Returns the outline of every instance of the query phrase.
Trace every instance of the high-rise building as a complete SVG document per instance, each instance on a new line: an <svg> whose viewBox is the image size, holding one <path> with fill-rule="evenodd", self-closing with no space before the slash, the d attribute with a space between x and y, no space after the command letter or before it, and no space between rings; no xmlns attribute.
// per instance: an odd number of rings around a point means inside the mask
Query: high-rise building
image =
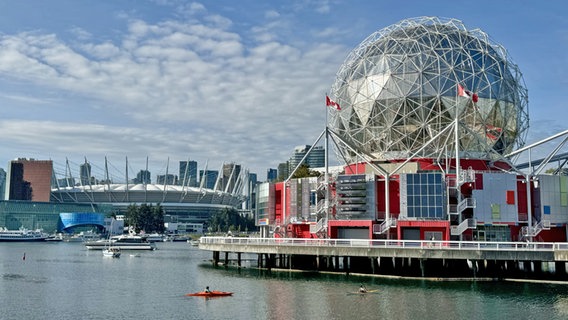
<svg viewBox="0 0 568 320"><path fill-rule="evenodd" d="M303 163L307 165L311 168L317 168L325 166L325 150L323 146L314 146L310 152L311 145L303 145L295 148L292 156L289 161L289 168L290 172L295 169L305 156L304 162Z"/></svg>
<svg viewBox="0 0 568 320"><path fill-rule="evenodd" d="M288 162L280 163L278 166L277 172L278 174L278 180L283 181L287 179L289 175L290 171L289 166L289 162L287 161Z"/></svg>
<svg viewBox="0 0 568 320"><path fill-rule="evenodd" d="M254 211L256 207L256 191L258 183L257 174L255 173L249 173L248 186L246 192L247 190L247 200L246 200L244 209L250 210Z"/></svg>
<svg viewBox="0 0 568 320"><path fill-rule="evenodd" d="M91 178L91 167L90 163L85 162L85 163L80 165L80 179L81 185L86 186L95 184L93 180Z"/></svg>
<svg viewBox="0 0 568 320"><path fill-rule="evenodd" d="M57 188L60 188L71 187L75 185L75 179L71 177L67 177L65 178L60 178L56 179L56 185L53 187Z"/></svg>
<svg viewBox="0 0 568 320"><path fill-rule="evenodd" d="M311 151L306 159L306 161L309 167L313 169L314 168L320 168L325 167L325 148L322 146L315 146Z"/></svg>
<svg viewBox="0 0 568 320"><path fill-rule="evenodd" d="M222 181L222 186L221 190L223 191L227 190L227 192L233 192L233 189L241 171L241 165L233 163L229 163L223 165L221 181Z"/></svg>
<svg viewBox="0 0 568 320"><path fill-rule="evenodd" d="M5 198L5 194L6 176L6 172L4 169L0 168L0 199L4 199Z"/></svg>
<svg viewBox="0 0 568 320"><path fill-rule="evenodd" d="M166 174L168 175L157 175L157 184L166 185L177 185L178 179L179 178L175 175L171 174Z"/></svg>
<svg viewBox="0 0 568 320"><path fill-rule="evenodd" d="M133 183L138 184L151 184L151 172L147 170L140 170L137 174L136 178L134 180L133 178Z"/></svg>
<svg viewBox="0 0 568 320"><path fill-rule="evenodd" d="M217 180L219 173L217 170L199 170L199 181L200 185L203 185L203 187L209 189L213 189ZM205 179L204 183L203 179Z"/></svg>
<svg viewBox="0 0 568 320"><path fill-rule="evenodd" d="M267 171L267 181L270 182L274 182L278 177L278 173L277 169L271 168L270 167Z"/></svg>
<svg viewBox="0 0 568 320"><path fill-rule="evenodd" d="M193 187L197 186L197 161L179 161L179 184L183 186L189 186Z"/></svg>
<svg viewBox="0 0 568 320"><path fill-rule="evenodd" d="M10 162L8 169L5 196L5 200L24 200L42 202L49 202L51 193L51 181L53 174L53 166L51 160L38 160L21 158Z"/></svg>

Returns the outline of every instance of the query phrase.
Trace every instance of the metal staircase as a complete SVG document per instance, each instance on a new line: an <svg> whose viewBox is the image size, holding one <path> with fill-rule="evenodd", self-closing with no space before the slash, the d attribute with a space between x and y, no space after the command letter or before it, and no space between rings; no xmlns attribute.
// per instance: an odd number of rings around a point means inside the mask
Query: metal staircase
<svg viewBox="0 0 568 320"><path fill-rule="evenodd" d="M549 220L542 220L539 222L534 226L530 227L528 226L522 227L519 236L519 240L522 241L535 237L542 231L545 230L550 230L551 226L551 224Z"/></svg>
<svg viewBox="0 0 568 320"><path fill-rule="evenodd" d="M459 190L464 183L473 182L475 181L475 171L470 168L466 170L459 171L459 177L448 177L446 182L448 187L448 197L455 197L459 198L460 194ZM448 204L448 214L453 215L457 215L461 214L465 210L471 208L476 208L476 199L472 198L464 198L457 204Z"/></svg>
<svg viewBox="0 0 568 320"><path fill-rule="evenodd" d="M465 231L468 229L476 229L477 221L476 219L470 218L471 219L466 219L456 226L451 226L450 230L451 234L455 236L460 235Z"/></svg>
<svg viewBox="0 0 568 320"><path fill-rule="evenodd" d="M311 224L310 227L310 233L314 233L312 234L318 233L322 231L326 230L327 226L327 220L326 218L322 218L315 224Z"/></svg>
<svg viewBox="0 0 568 320"><path fill-rule="evenodd" d="M449 208L449 214L452 215L456 215L460 214L465 210L469 208L476 208L476 199L474 198L464 198L460 203L456 204L450 204L448 208Z"/></svg>
<svg viewBox="0 0 568 320"><path fill-rule="evenodd" d="M397 220L393 218L389 218L391 219L384 220L381 224L377 224L373 225L373 233L376 234L384 234L389 228L393 228L396 227L397 223Z"/></svg>

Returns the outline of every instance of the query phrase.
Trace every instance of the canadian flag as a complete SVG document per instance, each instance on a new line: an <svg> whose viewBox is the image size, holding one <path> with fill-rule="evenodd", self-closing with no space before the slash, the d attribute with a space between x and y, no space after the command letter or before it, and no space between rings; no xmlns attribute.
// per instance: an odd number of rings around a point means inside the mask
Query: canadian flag
<svg viewBox="0 0 568 320"><path fill-rule="evenodd" d="M336 108L337 110L341 110L341 109L340 105L336 102L330 99L329 96L326 95L326 106L332 106Z"/></svg>
<svg viewBox="0 0 568 320"><path fill-rule="evenodd" d="M471 98L474 103L477 103L478 101L478 95L469 91L464 89L460 84L457 84L458 97L459 96L464 97Z"/></svg>

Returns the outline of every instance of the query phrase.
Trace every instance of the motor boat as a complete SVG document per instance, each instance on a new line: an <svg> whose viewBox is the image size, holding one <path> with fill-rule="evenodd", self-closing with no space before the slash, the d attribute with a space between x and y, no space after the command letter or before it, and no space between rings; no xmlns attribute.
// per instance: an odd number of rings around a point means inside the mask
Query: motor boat
<svg viewBox="0 0 568 320"><path fill-rule="evenodd" d="M11 242L34 241L44 241L49 236L40 230L30 230L23 228L18 229L20 230L9 230L5 228L0 228L0 241L7 242Z"/></svg>
<svg viewBox="0 0 568 320"><path fill-rule="evenodd" d="M155 243L147 241L145 237L134 235L116 235L118 236L113 236L108 239L104 239L95 241L88 241L84 243L87 249L92 250L101 250L111 246L119 248L121 250L155 250L156 248Z"/></svg>
<svg viewBox="0 0 568 320"><path fill-rule="evenodd" d="M113 247L108 247L104 249L103 250L103 256L107 257L118 258L120 257L121 253L121 251L119 247L117 247L111 246Z"/></svg>

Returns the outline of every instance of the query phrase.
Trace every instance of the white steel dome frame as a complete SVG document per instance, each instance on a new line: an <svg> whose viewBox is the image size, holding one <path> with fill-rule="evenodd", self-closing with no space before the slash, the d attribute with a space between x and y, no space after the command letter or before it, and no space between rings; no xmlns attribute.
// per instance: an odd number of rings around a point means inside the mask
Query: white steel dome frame
<svg viewBox="0 0 568 320"><path fill-rule="evenodd" d="M438 134L454 124L456 117L459 124L459 156L466 158L495 160L524 145L529 122L528 111L528 95L520 70L510 59L504 48L490 40L487 34L478 29L467 30L460 20L432 17L419 17L405 20L373 33L350 53L339 70L330 94L342 109L328 108L328 126L340 137L363 153L371 155L375 161L411 158L455 158L456 147L451 134ZM357 162L357 155L347 147L336 146L342 157L349 163Z"/></svg>

